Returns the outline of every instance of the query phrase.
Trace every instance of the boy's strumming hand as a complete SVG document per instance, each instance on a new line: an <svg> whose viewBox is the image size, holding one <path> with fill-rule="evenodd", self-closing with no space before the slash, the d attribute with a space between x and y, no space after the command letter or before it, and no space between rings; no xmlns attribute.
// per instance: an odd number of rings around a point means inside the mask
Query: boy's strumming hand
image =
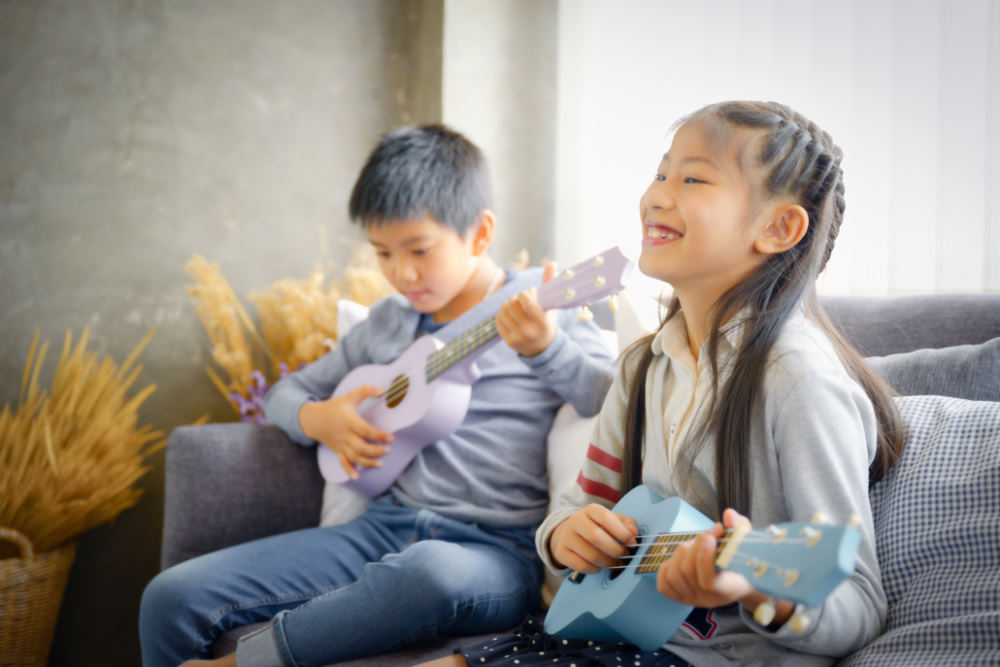
<svg viewBox="0 0 1000 667"><path fill-rule="evenodd" d="M521 292L504 303L496 317L496 321L498 333L507 345L524 357L533 357L545 350L555 337L557 330L555 314L546 312L539 304L537 298L537 289L533 288ZM556 272L555 262L549 262L544 267L543 282L547 282L553 278Z"/></svg>
<svg viewBox="0 0 1000 667"><path fill-rule="evenodd" d="M617 513L599 504L592 503L579 510L557 526L550 538L549 547L553 560L559 565L586 574L593 574L604 568L620 564L620 559L628 553L628 547L635 546L638 533L637 524L633 518Z"/></svg>
<svg viewBox="0 0 1000 667"><path fill-rule="evenodd" d="M376 428L363 419L357 412L358 405L367 398L378 396L383 391L366 384L344 394L321 401L304 403L299 412L299 425L306 436L328 447L336 453L344 469L353 480L358 478L357 466L372 468L381 466L380 457L388 453L390 448L385 443L393 442L393 434Z"/></svg>

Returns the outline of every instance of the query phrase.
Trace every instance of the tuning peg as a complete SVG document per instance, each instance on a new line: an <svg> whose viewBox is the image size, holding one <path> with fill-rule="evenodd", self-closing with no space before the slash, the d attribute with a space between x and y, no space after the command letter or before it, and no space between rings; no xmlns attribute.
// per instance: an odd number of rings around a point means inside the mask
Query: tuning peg
<svg viewBox="0 0 1000 667"><path fill-rule="evenodd" d="M755 621L762 626L766 626L770 625L774 618L776 613L776 609L773 598L769 597L766 601L757 606L753 614Z"/></svg>
<svg viewBox="0 0 1000 667"><path fill-rule="evenodd" d="M604 286L606 282L606 278L602 276L595 276L594 281L594 285L596 288L600 288Z"/></svg>
<svg viewBox="0 0 1000 667"><path fill-rule="evenodd" d="M773 524L772 524L767 527L767 531L771 536L775 538L773 543L777 544L781 543L787 536L787 530L779 527Z"/></svg>
<svg viewBox="0 0 1000 667"><path fill-rule="evenodd" d="M768 571L768 563L760 561L755 558L751 558L747 563L748 567L753 570L753 575L756 579L761 577Z"/></svg>
<svg viewBox="0 0 1000 667"><path fill-rule="evenodd" d="M575 296L575 290L571 288L567 288L565 291L565 298L567 301L572 300Z"/></svg>
<svg viewBox="0 0 1000 667"><path fill-rule="evenodd" d="M605 258L601 255L598 255L594 257L593 265L596 267L602 266L605 261Z"/></svg>
<svg viewBox="0 0 1000 667"><path fill-rule="evenodd" d="M848 525L856 530L860 530L862 521L860 516L856 513L852 513L848 520Z"/></svg>
<svg viewBox="0 0 1000 667"><path fill-rule="evenodd" d="M616 312L618 308L617 295L612 295L609 297L608 304L609 310L612 312Z"/></svg>
<svg viewBox="0 0 1000 667"><path fill-rule="evenodd" d="M577 316L581 322L588 322L594 320L594 314L588 306L584 305L580 309Z"/></svg>
<svg viewBox="0 0 1000 667"><path fill-rule="evenodd" d="M804 525L801 530L801 534L805 539L805 543L807 547L813 547L820 539L821 535L820 531L817 530L808 525Z"/></svg>
<svg viewBox="0 0 1000 667"><path fill-rule="evenodd" d="M827 515L821 512L816 512L812 515L811 522L820 525L826 525L830 523L830 521Z"/></svg>
<svg viewBox="0 0 1000 667"><path fill-rule="evenodd" d="M808 627L810 622L808 616L802 612L797 612L792 615L788 621L788 625L792 631L798 634L802 634Z"/></svg>
<svg viewBox="0 0 1000 667"><path fill-rule="evenodd" d="M571 268L567 268L562 272L562 276L564 280L571 280L574 276L575 275Z"/></svg>

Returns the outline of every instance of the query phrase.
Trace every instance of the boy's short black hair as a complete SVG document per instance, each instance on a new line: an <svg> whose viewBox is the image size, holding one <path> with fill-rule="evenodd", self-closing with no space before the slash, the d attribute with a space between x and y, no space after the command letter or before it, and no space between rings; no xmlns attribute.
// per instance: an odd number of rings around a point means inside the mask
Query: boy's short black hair
<svg viewBox="0 0 1000 667"><path fill-rule="evenodd" d="M414 219L428 215L464 236L481 211L492 207L492 196L487 162L480 149L461 134L441 124L428 124L414 127L404 127L385 134L370 154L352 190L349 205L349 213L352 220L367 226Z"/></svg>

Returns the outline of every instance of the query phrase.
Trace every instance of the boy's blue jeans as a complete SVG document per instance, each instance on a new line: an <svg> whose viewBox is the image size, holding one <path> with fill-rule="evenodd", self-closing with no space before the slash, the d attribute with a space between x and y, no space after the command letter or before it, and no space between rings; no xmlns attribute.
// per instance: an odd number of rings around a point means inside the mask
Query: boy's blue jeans
<svg viewBox="0 0 1000 667"><path fill-rule="evenodd" d="M537 604L542 570L534 551L533 528L491 529L450 519L428 510L405 508L383 497L373 501L362 516L342 526L318 527L270 537L197 557L163 571L150 582L142 597L139 624L144 666L174 666L187 659L206 656L213 641L224 632L246 624L274 619L264 632L242 641L237 656L242 661L248 649L264 650L253 664L267 664L279 656L285 664L305 667L371 655L439 634L470 634L511 629Z"/></svg>

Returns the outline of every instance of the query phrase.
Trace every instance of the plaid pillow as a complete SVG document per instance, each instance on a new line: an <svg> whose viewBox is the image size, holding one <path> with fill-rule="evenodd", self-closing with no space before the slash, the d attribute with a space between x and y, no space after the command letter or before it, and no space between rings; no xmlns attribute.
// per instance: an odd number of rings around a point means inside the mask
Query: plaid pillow
<svg viewBox="0 0 1000 667"><path fill-rule="evenodd" d="M869 645L844 661L842 665L1000 665L1000 403L970 401L939 396L912 396L896 399L909 430L907 447L897 466L871 492L878 554L889 607L886 631Z"/></svg>

